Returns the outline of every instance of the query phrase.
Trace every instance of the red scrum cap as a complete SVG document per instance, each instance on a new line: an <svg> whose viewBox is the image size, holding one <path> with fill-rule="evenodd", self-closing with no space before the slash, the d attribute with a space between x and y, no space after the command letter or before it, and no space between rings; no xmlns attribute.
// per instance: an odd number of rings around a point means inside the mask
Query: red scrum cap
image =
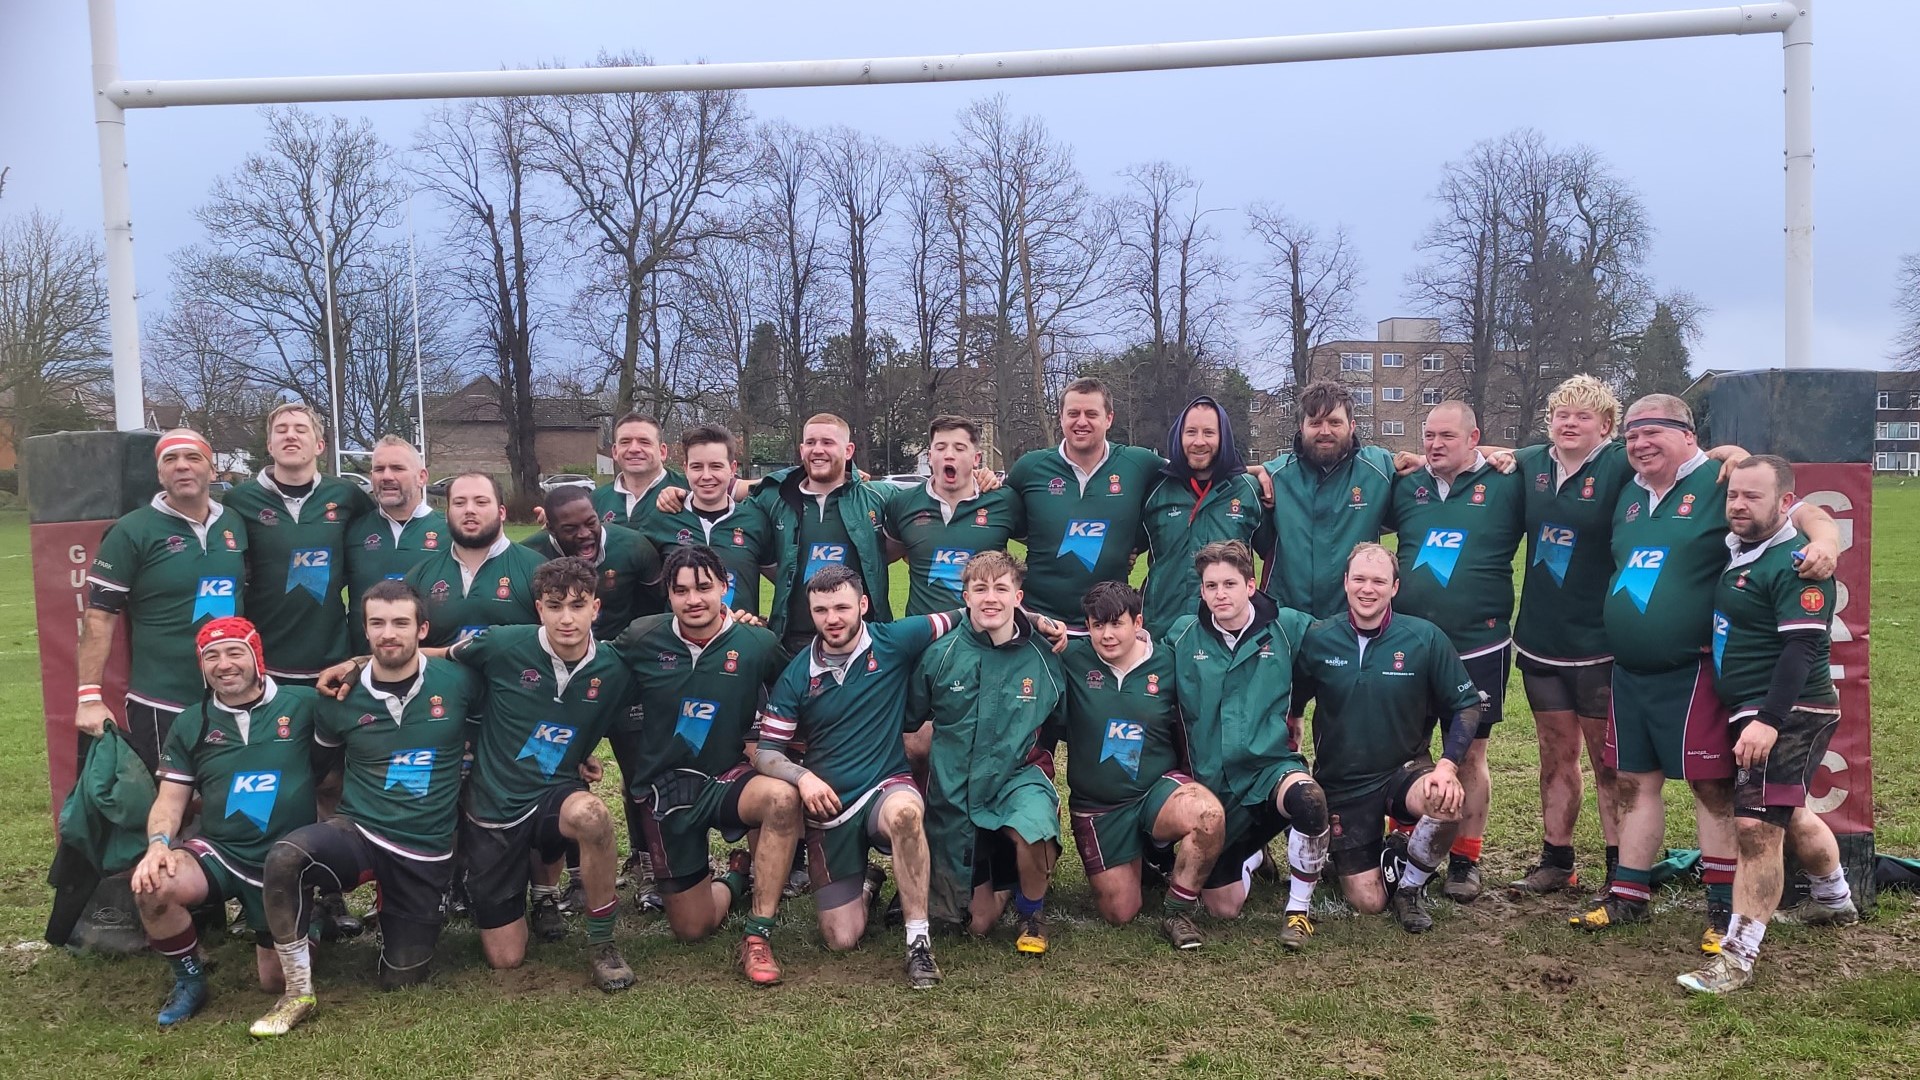
<svg viewBox="0 0 1920 1080"><path fill-rule="evenodd" d="M211 620L200 629L196 637L196 652L202 655L211 647L217 644L236 641L245 645L252 653L258 675L264 679L266 671L261 637L253 623L243 617L231 616Z"/></svg>

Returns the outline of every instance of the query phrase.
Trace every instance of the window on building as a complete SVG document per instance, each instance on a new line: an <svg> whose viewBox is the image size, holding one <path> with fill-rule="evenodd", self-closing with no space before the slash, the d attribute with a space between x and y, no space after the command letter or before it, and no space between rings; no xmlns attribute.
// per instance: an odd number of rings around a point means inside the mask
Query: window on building
<svg viewBox="0 0 1920 1080"><path fill-rule="evenodd" d="M1386 436L1405 436L1405 421L1382 421L1380 427L1381 435Z"/></svg>
<svg viewBox="0 0 1920 1080"><path fill-rule="evenodd" d="M1361 371L1371 371L1373 357L1371 353L1340 353L1341 368L1342 372Z"/></svg>
<svg viewBox="0 0 1920 1080"><path fill-rule="evenodd" d="M1405 400L1405 388L1399 387L1383 387L1381 391L1381 401L1386 402L1401 402Z"/></svg>
<svg viewBox="0 0 1920 1080"><path fill-rule="evenodd" d="M1421 371L1426 372L1439 372L1445 370L1445 356L1441 354L1426 354L1421 357Z"/></svg>
<svg viewBox="0 0 1920 1080"><path fill-rule="evenodd" d="M1372 388L1355 387L1350 390L1356 405L1372 406L1374 400L1374 392Z"/></svg>
<svg viewBox="0 0 1920 1080"><path fill-rule="evenodd" d="M1465 372L1471 372L1475 371L1475 361L1469 356L1463 356L1461 359L1461 369Z"/></svg>
<svg viewBox="0 0 1920 1080"><path fill-rule="evenodd" d="M1404 355L1399 353L1383 353L1380 358L1382 367L1389 368L1399 368L1404 367Z"/></svg>
<svg viewBox="0 0 1920 1080"><path fill-rule="evenodd" d="M1910 410L1920 410L1920 393L1909 393L1906 408Z"/></svg>
<svg viewBox="0 0 1920 1080"><path fill-rule="evenodd" d="M1374 436L1374 425L1369 421L1361 421L1356 424L1359 438L1363 441L1371 440Z"/></svg>
<svg viewBox="0 0 1920 1080"><path fill-rule="evenodd" d="M1517 439L1518 433L1518 427L1513 425L1508 425L1505 429L1505 438L1510 446Z"/></svg>
<svg viewBox="0 0 1920 1080"><path fill-rule="evenodd" d="M1421 403L1428 406L1440 404L1444 398L1441 390L1437 388L1426 388L1421 391Z"/></svg>
<svg viewBox="0 0 1920 1080"><path fill-rule="evenodd" d="M1877 409L1883 411L1892 409L1891 399L1892 393L1885 391L1881 391L1877 393Z"/></svg>
<svg viewBox="0 0 1920 1080"><path fill-rule="evenodd" d="M1875 456L1875 467L1876 471L1891 471L1894 467L1892 464L1893 455L1886 453L1877 453ZM1883 393L1882 398L1886 397Z"/></svg>

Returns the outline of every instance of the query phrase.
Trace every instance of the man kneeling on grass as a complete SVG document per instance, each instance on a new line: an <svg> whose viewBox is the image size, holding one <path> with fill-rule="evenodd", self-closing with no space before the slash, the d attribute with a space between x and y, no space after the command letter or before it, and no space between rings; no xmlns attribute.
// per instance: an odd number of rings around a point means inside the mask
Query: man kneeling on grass
<svg viewBox="0 0 1920 1080"><path fill-rule="evenodd" d="M987 935L1012 899L1019 919L1018 952L1037 956L1048 949L1043 904L1059 846L1059 797L1053 782L1052 746L1062 704L1061 665L1020 608L1025 564L1001 551L974 553L960 574L967 624L931 647L919 662L909 688L907 724L931 723L926 827L932 852L931 913L946 922L965 922L973 935Z"/></svg>
<svg viewBox="0 0 1920 1080"><path fill-rule="evenodd" d="M1193 918L1201 891L1224 842L1225 814L1216 796L1186 773L1177 732L1179 716L1171 647L1153 642L1143 631L1143 596L1122 582L1100 582L1082 598L1089 635L1074 640L1065 652L1067 761L1072 825L1076 844L1101 916L1113 926L1131 921L1142 909L1142 859L1148 848L1174 851L1159 929L1178 950L1198 949L1203 941Z"/></svg>
<svg viewBox="0 0 1920 1080"><path fill-rule="evenodd" d="M176 982L157 1019L166 1028L195 1015L207 1000L208 990L191 908L238 899L257 938L256 962L261 989L278 993L284 986L261 898L262 863L275 840L316 820L313 729L320 701L310 688L278 685L267 675L260 636L248 619L229 617L209 621L197 634L200 669L211 693L177 717L158 756L158 795L148 817L149 849L132 874L131 887L151 944L172 963ZM198 834L173 847L195 793L203 799Z"/></svg>

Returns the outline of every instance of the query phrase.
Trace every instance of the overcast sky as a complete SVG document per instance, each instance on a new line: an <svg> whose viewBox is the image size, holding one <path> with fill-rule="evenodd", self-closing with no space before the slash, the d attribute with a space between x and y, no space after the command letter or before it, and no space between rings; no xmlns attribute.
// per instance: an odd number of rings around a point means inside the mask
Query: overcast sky
<svg viewBox="0 0 1920 1080"><path fill-rule="evenodd" d="M1781 363L1782 195L1781 47L1777 34L1752 37L1042 80L749 92L752 113L810 126L844 122L908 146L947 137L960 107L979 96L1005 92L1015 110L1042 116L1099 189L1114 190L1117 169L1161 157L1190 167L1216 207L1270 200L1309 220L1348 225L1365 260L1365 321L1404 313L1403 289L1441 165L1477 140L1532 125L1554 142L1591 144L1643 193L1657 232L1649 266L1660 288L1689 289L1712 309L1694 368L1769 367ZM661 62L835 58L1174 41L1685 7L1689 0L1267 2L1106 0L1100 4L994 0L942 6L839 0L809 4L465 0L334 0L320 5L201 0L120 0L121 72L130 79L488 69L547 61L583 63L599 51L642 50ZM1920 249L1920 157L1909 0L1821 0L1816 33L1817 363L1882 367L1894 330L1890 306L1898 256ZM92 231L101 220L84 0L0 0L0 164L12 167L0 213L38 206ZM155 319L167 284L168 253L199 238L191 214L212 181L259 145L264 123L248 106L131 111L128 126L142 317ZM402 102L311 107L367 116L396 145L408 142L429 104ZM1220 230L1239 246L1237 221Z"/></svg>

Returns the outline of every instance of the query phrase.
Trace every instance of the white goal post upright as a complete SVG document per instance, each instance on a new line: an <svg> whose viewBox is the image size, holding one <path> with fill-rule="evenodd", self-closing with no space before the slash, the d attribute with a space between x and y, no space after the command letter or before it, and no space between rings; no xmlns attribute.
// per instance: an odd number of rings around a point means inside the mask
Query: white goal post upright
<svg viewBox="0 0 1920 1080"><path fill-rule="evenodd" d="M126 155L125 110L179 106L456 98L725 89L753 89L981 80L1269 64L1767 33L1783 36L1785 80L1785 365L1791 369L1812 366L1812 239L1811 0L1602 16L1204 41L934 56L561 69L181 80L122 80L119 71L114 0L88 0L103 203L117 426L123 431L144 427L132 250L131 201Z"/></svg>

